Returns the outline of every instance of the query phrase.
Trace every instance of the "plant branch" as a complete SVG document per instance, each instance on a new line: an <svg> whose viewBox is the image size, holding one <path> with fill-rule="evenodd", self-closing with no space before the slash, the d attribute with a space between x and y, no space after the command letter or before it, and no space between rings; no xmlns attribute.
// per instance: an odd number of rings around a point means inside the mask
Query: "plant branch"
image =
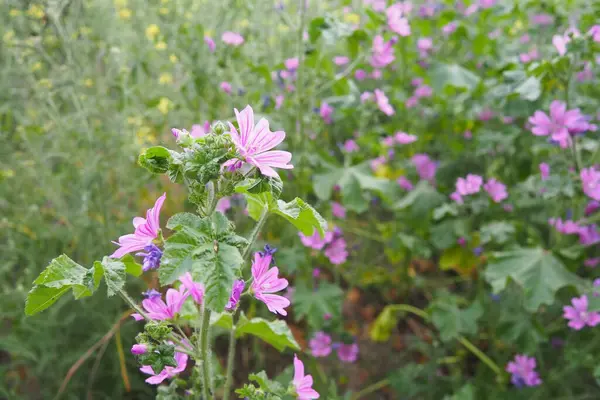
<svg viewBox="0 0 600 400"><path fill-rule="evenodd" d="M226 379L225 383L224 388L223 400L229 400L232 382L233 380L233 372L235 360L236 337L235 335L236 327L234 322L231 329L229 339L229 344L227 362Z"/></svg>
<svg viewBox="0 0 600 400"><path fill-rule="evenodd" d="M362 390L357 393L351 397L351 400L357 400L369 394L377 391L390 384L389 380L386 378L369 386Z"/></svg>
<svg viewBox="0 0 600 400"><path fill-rule="evenodd" d="M252 247L264 225L269 215L268 207L265 207L262 212L248 240L248 244L243 253L241 257L245 260L251 253Z"/></svg>
<svg viewBox="0 0 600 400"><path fill-rule="evenodd" d="M210 319L211 311L205 308L202 315L201 327L200 352L202 367L202 387L204 399L208 400L212 398L212 393L211 386L212 386L210 373L208 344Z"/></svg>

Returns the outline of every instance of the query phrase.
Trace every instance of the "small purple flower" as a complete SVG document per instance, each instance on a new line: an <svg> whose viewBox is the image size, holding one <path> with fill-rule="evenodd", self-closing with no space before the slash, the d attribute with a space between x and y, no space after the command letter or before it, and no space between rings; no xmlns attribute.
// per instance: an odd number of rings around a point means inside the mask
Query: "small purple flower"
<svg viewBox="0 0 600 400"><path fill-rule="evenodd" d="M348 254L346 247L346 243L343 237L338 237L330 244L329 244L324 253L331 263L335 265L343 264L347 260Z"/></svg>
<svg viewBox="0 0 600 400"><path fill-rule="evenodd" d="M480 246L473 249L473 254L477 256L480 256L483 252L484 251L483 247Z"/></svg>
<svg viewBox="0 0 600 400"><path fill-rule="evenodd" d="M143 271L147 271L153 269L157 269L160 265L160 261L163 253L155 244L149 244L144 249L145 252L136 253L136 256L144 256L143 264L143 268L142 266Z"/></svg>
<svg viewBox="0 0 600 400"><path fill-rule="evenodd" d="M154 289L150 289L145 292L142 293L142 295L146 298L151 299L159 297L159 298L161 297L161 293Z"/></svg>
<svg viewBox="0 0 600 400"><path fill-rule="evenodd" d="M568 326L575 330L580 330L586 326L593 327L600 324L600 313L594 311L590 312L588 309L588 299L585 294L578 298L576 297L571 300L572 306L563 306L564 316L565 319L569 320Z"/></svg>
<svg viewBox="0 0 600 400"><path fill-rule="evenodd" d="M600 202L596 201L597 200L592 200L587 204L584 212L586 216L588 216L594 213L599 209L600 209Z"/></svg>
<svg viewBox="0 0 600 400"><path fill-rule="evenodd" d="M210 51L210 52L214 52L216 48L216 45L214 41L211 37L207 36L205 36L204 39L205 44L207 45Z"/></svg>
<svg viewBox="0 0 600 400"><path fill-rule="evenodd" d="M511 381L515 386L520 388L524 386L539 386L542 382L538 374L535 370L536 366L536 361L534 357L529 357L525 355L516 355L514 361L509 362L506 368L506 371L512 374Z"/></svg>
<svg viewBox="0 0 600 400"><path fill-rule="evenodd" d="M320 275L320 269L318 268L314 268L312 274L313 278L318 278Z"/></svg>
<svg viewBox="0 0 600 400"><path fill-rule="evenodd" d="M277 248L273 247L272 247L268 244L267 243L264 247L263 251L261 251L258 253L262 256L261 257L269 256L273 256L276 251L277 253ZM274 261L274 259L272 259L272 264Z"/></svg>
<svg viewBox="0 0 600 400"><path fill-rule="evenodd" d="M539 166L541 177L541 178L543 181L548 179L550 174L550 166L546 163L540 163Z"/></svg>
<svg viewBox="0 0 600 400"><path fill-rule="evenodd" d="M600 257L596 258L591 258L587 259L584 261L584 265L589 268L595 268L599 263L600 265Z"/></svg>
<svg viewBox="0 0 600 400"><path fill-rule="evenodd" d="M131 353L135 355L140 355L146 353L147 349L147 346L144 344L134 344L131 349Z"/></svg>
<svg viewBox="0 0 600 400"><path fill-rule="evenodd" d="M332 340L331 336L324 332L320 331L319 330L309 342L311 353L314 357L325 357L331 354L332 348Z"/></svg>
<svg viewBox="0 0 600 400"><path fill-rule="evenodd" d="M236 280L233 285L231 294L228 302L225 308L228 311L234 311L236 308L240 298L245 286L245 282L242 280Z"/></svg>
<svg viewBox="0 0 600 400"><path fill-rule="evenodd" d="M333 216L337 218L344 219L346 218L346 210L344 206L337 202L332 202L331 204L331 208Z"/></svg>
<svg viewBox="0 0 600 400"><path fill-rule="evenodd" d="M339 343L337 347L337 354L340 361L347 363L353 363L357 360L359 351L359 347L357 343L347 344L343 343Z"/></svg>

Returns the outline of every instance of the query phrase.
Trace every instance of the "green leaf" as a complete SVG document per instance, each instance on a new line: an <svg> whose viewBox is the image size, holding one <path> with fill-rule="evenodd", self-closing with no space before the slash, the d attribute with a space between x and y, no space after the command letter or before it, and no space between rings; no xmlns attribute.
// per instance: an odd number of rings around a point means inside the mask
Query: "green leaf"
<svg viewBox="0 0 600 400"><path fill-rule="evenodd" d="M105 256L101 263L99 260L95 262L93 267L95 270L94 278L98 279L104 276L107 287L107 294L109 298L122 289L125 283L126 277L126 267L124 263L119 260L115 260Z"/></svg>
<svg viewBox="0 0 600 400"><path fill-rule="evenodd" d="M388 341L392 333L393 329L397 326L398 322L399 314L398 310L393 305L389 305L384 308L375 321L371 328L370 333L370 337L372 341L379 342L384 342Z"/></svg>
<svg viewBox="0 0 600 400"><path fill-rule="evenodd" d="M394 205L394 209L399 210L405 209L410 207L411 214L416 217L425 218L429 212L439 206L445 201L445 197L426 181L420 181L410 192L397 202Z"/></svg>
<svg viewBox="0 0 600 400"><path fill-rule="evenodd" d="M233 324L233 317L231 313L227 312L222 312L218 313L212 313L210 319L210 326L217 326L231 331Z"/></svg>
<svg viewBox="0 0 600 400"><path fill-rule="evenodd" d="M296 320L306 317L311 327L318 327L322 324L324 315L329 314L334 317L339 315L341 311L341 303L343 292L338 286L328 283L322 282L315 291L310 288L302 284L298 284L294 293L293 307Z"/></svg>
<svg viewBox="0 0 600 400"><path fill-rule="evenodd" d="M47 308L56 302L60 297L71 289L70 285L58 288L41 286L34 286L28 294L25 309L26 315L33 315Z"/></svg>
<svg viewBox="0 0 600 400"><path fill-rule="evenodd" d="M169 165L172 159L170 151L164 147L160 146L155 146L145 150L145 151L141 153L138 159L138 164L149 171L156 174L165 173L169 169Z"/></svg>
<svg viewBox="0 0 600 400"><path fill-rule="evenodd" d="M136 262L134 258L131 254L128 254L123 257L122 257L120 261L125 265L125 269L126 273L135 277L139 277L142 273L143 272L142 267L143 266Z"/></svg>
<svg viewBox="0 0 600 400"><path fill-rule="evenodd" d="M474 302L471 306L466 309L460 309L458 306L456 296L446 295L437 299L430 306L432 322L440 332L440 338L444 341L448 341L456 338L461 334L475 334L477 331L477 321L483 314L483 306L478 302Z"/></svg>
<svg viewBox="0 0 600 400"><path fill-rule="evenodd" d="M527 78L523 83L516 87L515 92L520 95L524 99L530 101L534 101L538 99L542 93L541 84L540 80L534 76Z"/></svg>
<svg viewBox="0 0 600 400"><path fill-rule="evenodd" d="M295 199L287 203L281 200L277 200L277 208L273 211L274 213L282 216L290 222L304 234L307 235L312 235L316 229L323 237L327 228L327 222L314 208L299 198L295 198Z"/></svg>
<svg viewBox="0 0 600 400"><path fill-rule="evenodd" d="M281 352L287 347L297 351L301 349L295 340L286 322L282 320L269 321L262 318L253 318L248 320L244 314L242 313L236 328L236 337L240 337L246 334L249 334L258 337L271 345Z"/></svg>
<svg viewBox="0 0 600 400"><path fill-rule="evenodd" d="M481 79L476 75L470 71L456 64L439 64L431 69L432 86L437 91L441 91L447 86L452 86L472 90L477 87Z"/></svg>
<svg viewBox="0 0 600 400"><path fill-rule="evenodd" d="M585 281L565 268L561 261L550 252L541 248L521 248L504 252L495 253L484 274L485 279L491 284L494 294L502 291L506 286L508 281L512 280L522 287L525 293L525 307L528 311L535 312L543 304L553 304L556 291L566 286L574 286L582 291L586 286Z"/></svg>
<svg viewBox="0 0 600 400"><path fill-rule="evenodd" d="M480 230L480 236L481 244L486 244L492 242L499 244L503 244L507 242L513 238L515 233L515 229L513 225L509 223L505 222L492 222L482 226Z"/></svg>

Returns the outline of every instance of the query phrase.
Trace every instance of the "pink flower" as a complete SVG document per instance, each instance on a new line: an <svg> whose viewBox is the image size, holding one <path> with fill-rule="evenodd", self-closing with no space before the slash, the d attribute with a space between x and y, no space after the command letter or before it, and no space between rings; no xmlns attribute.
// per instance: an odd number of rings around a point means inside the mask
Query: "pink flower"
<svg viewBox="0 0 600 400"><path fill-rule="evenodd" d="M424 38L419 38L417 42L417 49L419 50L421 58L422 57L426 57L428 54L430 50L432 50L433 46L433 42L431 38L427 37L422 37Z"/></svg>
<svg viewBox="0 0 600 400"><path fill-rule="evenodd" d="M531 24L536 25L552 25L554 22L554 18L552 15L548 14L535 14L530 17Z"/></svg>
<svg viewBox="0 0 600 400"><path fill-rule="evenodd" d="M224 81L220 83L220 89L224 92L228 94L231 94L232 88L231 84L228 82Z"/></svg>
<svg viewBox="0 0 600 400"><path fill-rule="evenodd" d="M238 46L244 43L244 38L243 36L239 34L234 32L227 31L222 34L222 41L227 44L230 45L234 46Z"/></svg>
<svg viewBox="0 0 600 400"><path fill-rule="evenodd" d="M205 36L204 39L205 44L206 44L211 52L214 52L216 48L216 45L214 41L211 37Z"/></svg>
<svg viewBox="0 0 600 400"><path fill-rule="evenodd" d="M286 279L277 277L279 272L278 267L269 268L272 260L272 254L261 255L258 251L254 256L251 270L252 270L253 281L251 287L251 291L257 299L263 302L271 312L282 315L287 315L285 308L290 305L290 301L285 297L273 294L284 289L289 285Z"/></svg>
<svg viewBox="0 0 600 400"><path fill-rule="evenodd" d="M343 148L345 152L350 153L358 151L360 148L354 140L350 139L344 143Z"/></svg>
<svg viewBox="0 0 600 400"><path fill-rule="evenodd" d="M198 124L194 124L191 129L190 134L193 138L197 138L205 136L210 130L211 126L209 121L205 121L202 125Z"/></svg>
<svg viewBox="0 0 600 400"><path fill-rule="evenodd" d="M311 350L311 354L315 357L326 357L331 353L332 349L331 345L332 343L332 337L324 332L320 331L319 330L309 342L309 346Z"/></svg>
<svg viewBox="0 0 600 400"><path fill-rule="evenodd" d="M475 3L471 5L465 9L464 14L465 16L469 16L475 13L479 10L479 8L478 4Z"/></svg>
<svg viewBox="0 0 600 400"><path fill-rule="evenodd" d="M233 311L235 310L240 299L242 293L245 287L245 282L242 280L237 280L233 283L231 295L228 302L226 306L225 305L225 310L229 311ZM288 291L292 288L288 287Z"/></svg>
<svg viewBox="0 0 600 400"><path fill-rule="evenodd" d="M381 35L376 35L373 41L372 55L370 61L371 65L375 68L382 68L393 62L395 59L393 45L396 41L396 37L386 42Z"/></svg>
<svg viewBox="0 0 600 400"><path fill-rule="evenodd" d="M462 196L474 194L479 192L481 188L483 181L482 177L477 175L472 174L468 174L466 178L458 178L456 184L456 192Z"/></svg>
<svg viewBox="0 0 600 400"><path fill-rule="evenodd" d="M567 45L571 40L571 35L574 37L579 37L580 35L579 31L575 28L569 28L564 35L557 35L553 36L552 41L553 44L561 56L565 55L567 51Z"/></svg>
<svg viewBox="0 0 600 400"><path fill-rule="evenodd" d="M587 168L583 168L580 173L580 177L582 182L583 188L584 193L589 197L597 201L600 201L600 171L597 171L594 166Z"/></svg>
<svg viewBox="0 0 600 400"><path fill-rule="evenodd" d="M350 60L348 57L344 56L335 56L333 60L334 63L339 66L346 65Z"/></svg>
<svg viewBox="0 0 600 400"><path fill-rule="evenodd" d="M157 238L160 228L160 224L159 217L161 208L166 198L166 193L165 193L157 199L153 208L147 210L146 218L136 217L133 220L133 225L135 229L134 233L119 237L118 243L116 242L112 242L120 246L110 257L113 258L120 258L129 253L136 251L142 250L147 246L152 245L153 240Z"/></svg>
<svg viewBox="0 0 600 400"><path fill-rule="evenodd" d="M600 25L593 25L588 32L588 35L592 36L593 41L600 43Z"/></svg>
<svg viewBox="0 0 600 400"><path fill-rule="evenodd" d="M382 165L387 161L385 156L380 156L370 161L370 166L373 171L375 171Z"/></svg>
<svg viewBox="0 0 600 400"><path fill-rule="evenodd" d="M370 100L373 96L373 93L366 91L362 93L360 97L361 103L365 103L365 102Z"/></svg>
<svg viewBox="0 0 600 400"><path fill-rule="evenodd" d="M339 343L337 350L338 358L343 362L349 363L353 363L357 360L359 351L359 347L357 343L347 344Z"/></svg>
<svg viewBox="0 0 600 400"><path fill-rule="evenodd" d="M188 356L185 353L175 352L174 357L177 364L177 367L166 366L160 373L156 374L150 365L145 365L140 368L140 371L144 373L152 376L144 380L149 384L157 385L161 383L166 379L174 378L179 373L184 371L187 365Z"/></svg>
<svg viewBox="0 0 600 400"><path fill-rule="evenodd" d="M394 145L395 141L393 136L387 136L383 138L382 142L384 146L390 147Z"/></svg>
<svg viewBox="0 0 600 400"><path fill-rule="evenodd" d="M286 68L290 71L294 71L298 68L299 64L299 59L296 57L292 58L290 58L286 60L285 60L284 64Z"/></svg>
<svg viewBox="0 0 600 400"><path fill-rule="evenodd" d="M390 29L394 32L400 35L405 37L410 35L411 31L410 26L408 20L405 16L404 4L400 3L397 3L387 8L386 12L387 18L387 22Z"/></svg>
<svg viewBox="0 0 600 400"><path fill-rule="evenodd" d="M347 260L348 254L346 247L346 242L342 237L338 237L331 242L325 250L324 253L331 263L335 265L343 264Z"/></svg>
<svg viewBox="0 0 600 400"><path fill-rule="evenodd" d="M496 4L497 0L479 0L478 3L481 8L485 9L493 7Z"/></svg>
<svg viewBox="0 0 600 400"><path fill-rule="evenodd" d="M275 96L275 110L279 110L281 107L283 103L285 98L284 95L279 95Z"/></svg>
<svg viewBox="0 0 600 400"><path fill-rule="evenodd" d="M411 85L415 87L418 87L422 85L424 80L422 79L424 78L415 78L411 80Z"/></svg>
<svg viewBox="0 0 600 400"><path fill-rule="evenodd" d="M371 78L376 80L380 80L382 77L382 71L379 69L374 69L371 74Z"/></svg>
<svg viewBox="0 0 600 400"><path fill-rule="evenodd" d="M334 109L334 108L330 106L327 102L322 102L319 111L320 115L326 124L330 124L332 123L332 119L331 117L333 113Z"/></svg>
<svg viewBox="0 0 600 400"><path fill-rule="evenodd" d="M422 85L418 87L417 87L414 92L414 96L418 98L422 98L431 97L433 93L433 89L430 86L426 85Z"/></svg>
<svg viewBox="0 0 600 400"><path fill-rule="evenodd" d="M593 327L600 324L600 313L588 311L588 299L585 294L578 298L576 297L571 300L572 306L563 306L564 316L565 319L569 320L568 326L575 330L580 330L586 326Z"/></svg>
<svg viewBox="0 0 600 400"><path fill-rule="evenodd" d="M540 163L539 166L541 177L542 180L546 180L549 178L550 172L550 166L546 163Z"/></svg>
<svg viewBox="0 0 600 400"><path fill-rule="evenodd" d="M494 116L494 112L491 110L486 108L479 113L478 118L482 121L487 121L491 120Z"/></svg>
<svg viewBox="0 0 600 400"><path fill-rule="evenodd" d="M230 197L223 197L218 201L215 209L220 212L224 213L232 207Z"/></svg>
<svg viewBox="0 0 600 400"><path fill-rule="evenodd" d="M433 160L426 154L416 154L410 159L415 166L421 180L426 180L432 182L435 177L436 172L437 168L437 162Z"/></svg>
<svg viewBox="0 0 600 400"><path fill-rule="evenodd" d="M375 100L379 109L385 114L389 116L396 114L394 108L390 105L387 97L383 91L379 89L375 89L374 92Z"/></svg>
<svg viewBox="0 0 600 400"><path fill-rule="evenodd" d="M183 285L177 290L172 288L167 290L166 295L166 303L159 297L155 297L144 299L142 303L148 317L153 320L165 320L174 319L176 315L180 311L183 304L189 295L189 293ZM131 316L138 321L144 319L141 315L136 313Z"/></svg>
<svg viewBox="0 0 600 400"><path fill-rule="evenodd" d="M449 197L458 204L463 204L464 202L464 201L461 195L457 192L453 192Z"/></svg>
<svg viewBox="0 0 600 400"><path fill-rule="evenodd" d="M411 108L417 105L419 100L418 99L416 96L411 96L406 100L405 105L406 108Z"/></svg>
<svg viewBox="0 0 600 400"><path fill-rule="evenodd" d="M591 62L584 62L584 66L583 70L577 73L577 81L579 82L583 82L593 80L594 76L591 66Z"/></svg>
<svg viewBox="0 0 600 400"><path fill-rule="evenodd" d="M505 185L495 179L491 178L483 186L484 190L489 194L493 201L497 203L500 202L508 197L508 194Z"/></svg>
<svg viewBox="0 0 600 400"><path fill-rule="evenodd" d="M322 238L317 230L310 236L306 236L300 231L298 234L304 246L317 250L321 250L325 245L330 243L333 239L333 232L325 232L324 238Z"/></svg>
<svg viewBox="0 0 600 400"><path fill-rule="evenodd" d="M535 370L536 366L536 362L535 358L524 355L516 355L514 361L512 361L507 364L506 371L512 374L511 381L517 387L527 386L531 387L540 385L542 382L538 374Z"/></svg>
<svg viewBox="0 0 600 400"><path fill-rule="evenodd" d="M556 141L564 148L568 147L570 142L569 131L576 132L589 128L589 124L581 113L579 109L567 110L564 102L556 100L550 104L550 114L549 116L540 110L536 111L533 116L528 119L532 126L531 132L537 136L544 136L551 135L552 140Z"/></svg>
<svg viewBox="0 0 600 400"><path fill-rule="evenodd" d="M365 70L361 69L357 69L354 74L355 78L359 81L365 80L367 76L367 72Z"/></svg>
<svg viewBox="0 0 600 400"><path fill-rule="evenodd" d="M458 24L456 21L453 21L447 24L442 27L442 30L445 35L449 35L456 31Z"/></svg>
<svg viewBox="0 0 600 400"><path fill-rule="evenodd" d="M332 202L331 205L332 213L336 218L345 219L346 217L346 209L340 203L336 202Z"/></svg>
<svg viewBox="0 0 600 400"><path fill-rule="evenodd" d="M408 134L404 132L397 132L394 136L395 141L400 144L409 144L414 142L417 141L417 136Z"/></svg>
<svg viewBox="0 0 600 400"><path fill-rule="evenodd" d="M294 377L292 382L295 388L298 400L311 400L319 398L319 393L312 389L313 379L311 375L304 375L304 365L295 354L294 359L294 369L295 367Z"/></svg>
<svg viewBox="0 0 600 400"><path fill-rule="evenodd" d="M571 220L567 220L563 222L563 220L559 218L550 218L548 221L549 225L553 226L559 233L570 235L571 234L579 234L582 228L575 222Z"/></svg>
<svg viewBox="0 0 600 400"><path fill-rule="evenodd" d="M134 344L131 349L131 353L135 355L140 355L146 353L147 349L147 345L143 344Z"/></svg>
<svg viewBox="0 0 600 400"><path fill-rule="evenodd" d="M287 151L271 150L285 139L285 132L281 131L271 132L269 128L269 124L267 120L262 117L255 127L253 110L249 105L241 112L235 109L236 117L240 131L239 133L233 125L229 123L231 138L238 152L243 160L252 165L258 168L263 175L274 177L278 176L277 172L272 168L292 169L293 165L289 164L293 155ZM234 166L240 160L235 159L224 162L224 167Z"/></svg>
<svg viewBox="0 0 600 400"><path fill-rule="evenodd" d="M600 265L600 257L598 258L590 258L585 260L584 263L585 266L591 268L595 268L599 263Z"/></svg>
<svg viewBox="0 0 600 400"><path fill-rule="evenodd" d="M183 286L188 292L192 297L194 301L198 304L202 304L204 292L204 288L202 284L198 282L194 282L190 272L186 272L186 273L182 275L179 279Z"/></svg>
<svg viewBox="0 0 600 400"><path fill-rule="evenodd" d="M471 131L469 130L468 130L464 132L463 137L466 139L472 139L473 135Z"/></svg>
<svg viewBox="0 0 600 400"><path fill-rule="evenodd" d="M407 191L409 191L413 189L413 185L406 177L402 176L400 176L396 181L401 188Z"/></svg>

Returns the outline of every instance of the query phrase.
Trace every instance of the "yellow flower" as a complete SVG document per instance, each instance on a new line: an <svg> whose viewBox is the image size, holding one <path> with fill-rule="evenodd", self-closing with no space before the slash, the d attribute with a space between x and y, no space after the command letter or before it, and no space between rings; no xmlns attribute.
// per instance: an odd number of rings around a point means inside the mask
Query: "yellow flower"
<svg viewBox="0 0 600 400"><path fill-rule="evenodd" d="M288 26L284 24L279 24L278 27L278 31L282 33L286 33L289 32L290 29L289 26Z"/></svg>
<svg viewBox="0 0 600 400"><path fill-rule="evenodd" d="M8 30L3 36L3 42L9 44L13 42L13 39L15 35L15 32L12 30Z"/></svg>
<svg viewBox="0 0 600 400"><path fill-rule="evenodd" d="M12 17L16 17L21 15L21 11L17 9L11 9L9 13L10 16Z"/></svg>
<svg viewBox="0 0 600 400"><path fill-rule="evenodd" d="M27 11L27 15L34 18L38 19L42 19L45 15L44 11L39 5L33 4L31 4Z"/></svg>
<svg viewBox="0 0 600 400"><path fill-rule="evenodd" d="M521 20L517 20L513 25L509 31L511 35L515 35L520 31L523 29L523 24Z"/></svg>
<svg viewBox="0 0 600 400"><path fill-rule="evenodd" d="M124 8L120 10L118 14L119 14L119 18L123 20L128 20L130 19L132 14L131 10L127 8Z"/></svg>
<svg viewBox="0 0 600 400"><path fill-rule="evenodd" d="M178 62L178 58L175 54L171 54L169 57L169 58L172 63L176 63Z"/></svg>
<svg viewBox="0 0 600 400"><path fill-rule="evenodd" d="M159 10L159 13L162 15L167 15L169 13L169 9L165 7L161 7Z"/></svg>
<svg viewBox="0 0 600 400"><path fill-rule="evenodd" d="M155 46L156 49L160 51L165 50L167 48L167 44L163 41L159 41Z"/></svg>
<svg viewBox="0 0 600 400"><path fill-rule="evenodd" d="M171 74L169 73L162 73L159 78L159 83L163 85L167 84L171 84L173 82L173 78Z"/></svg>
<svg viewBox="0 0 600 400"><path fill-rule="evenodd" d="M168 98L162 97L160 100L158 105L157 106L158 110L164 115L166 115L171 107L172 103L171 102Z"/></svg>
<svg viewBox="0 0 600 400"><path fill-rule="evenodd" d="M249 21L247 19L243 19L239 21L238 26L241 28L245 28L249 26Z"/></svg>
<svg viewBox="0 0 600 400"><path fill-rule="evenodd" d="M38 85L42 87L50 89L53 85L51 81L49 79L43 78L38 81Z"/></svg>
<svg viewBox="0 0 600 400"><path fill-rule="evenodd" d="M33 72L35 72L41 69L42 68L42 64L41 62L37 62L32 65L31 70Z"/></svg>
<svg viewBox="0 0 600 400"><path fill-rule="evenodd" d="M91 79L89 78L84 80L84 85L89 88L90 88L94 86L94 81Z"/></svg>
<svg viewBox="0 0 600 400"><path fill-rule="evenodd" d="M346 23L353 24L359 24L360 22L360 15L359 15L355 13L349 13L344 16L344 20Z"/></svg>
<svg viewBox="0 0 600 400"><path fill-rule="evenodd" d="M156 36L160 33L160 28L155 24L150 24L146 29L145 33L148 40L154 40Z"/></svg>

